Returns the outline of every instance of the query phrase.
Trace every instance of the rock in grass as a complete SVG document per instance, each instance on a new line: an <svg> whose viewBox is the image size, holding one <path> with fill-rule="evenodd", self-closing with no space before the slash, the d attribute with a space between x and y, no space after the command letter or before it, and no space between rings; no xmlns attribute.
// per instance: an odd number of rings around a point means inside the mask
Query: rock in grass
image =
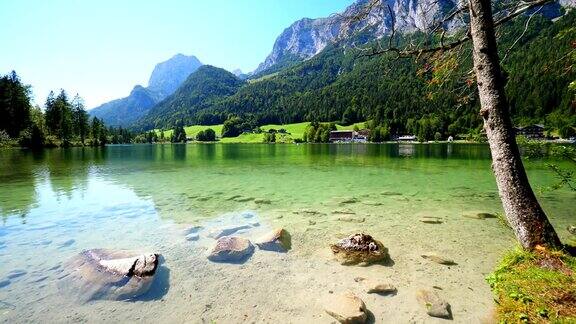
<svg viewBox="0 0 576 324"><path fill-rule="evenodd" d="M420 222L428 224L441 224L443 223L441 219L437 217L430 217L426 216L428 217L423 217L419 219Z"/></svg>
<svg viewBox="0 0 576 324"><path fill-rule="evenodd" d="M370 235L362 234L355 234L336 242L338 243L330 245L330 246L335 257L343 264L373 263L385 260L388 256L388 252L382 243L374 239Z"/></svg>
<svg viewBox="0 0 576 324"><path fill-rule="evenodd" d="M567 227L567 231L571 234L576 235L576 226L572 225L571 225Z"/></svg>
<svg viewBox="0 0 576 324"><path fill-rule="evenodd" d="M230 236L226 236L218 239L215 245L209 254L208 259L215 262L238 262L250 256L254 252L254 247L251 242L247 239L239 237Z"/></svg>
<svg viewBox="0 0 576 324"><path fill-rule="evenodd" d="M92 300L125 300L137 297L148 291L154 279L159 260L159 255L152 253L138 253L129 251L100 249L93 249L84 251L71 259L65 264L65 269L68 273L64 276L58 284L61 290L75 295L75 299L85 302Z"/></svg>
<svg viewBox="0 0 576 324"><path fill-rule="evenodd" d="M419 290L417 293L417 298L420 303L426 308L426 311L429 316L449 319L452 317L451 313L450 306L447 302L440 298L440 297L435 291L425 290Z"/></svg>
<svg viewBox="0 0 576 324"><path fill-rule="evenodd" d="M451 259L443 257L437 254L432 252L427 252L429 253L422 254L421 257L423 258L439 264L446 265L456 265L456 263Z"/></svg>
<svg viewBox="0 0 576 324"><path fill-rule="evenodd" d="M334 318L339 322L346 324L354 324L358 323L361 324L366 322L368 318L367 310L364 302L353 293L349 291L343 294L334 296L325 307L325 312Z"/></svg>
<svg viewBox="0 0 576 324"><path fill-rule="evenodd" d="M364 286L366 293L372 293L385 295L388 294L394 294L397 290L395 286L389 283L376 281L377 280L363 278L359 277L360 278L355 278L355 281L360 283Z"/></svg>
<svg viewBox="0 0 576 324"><path fill-rule="evenodd" d="M284 252L288 251L291 247L291 236L285 229L280 228L272 231L259 238L255 243L261 250L264 250L280 252Z"/></svg>

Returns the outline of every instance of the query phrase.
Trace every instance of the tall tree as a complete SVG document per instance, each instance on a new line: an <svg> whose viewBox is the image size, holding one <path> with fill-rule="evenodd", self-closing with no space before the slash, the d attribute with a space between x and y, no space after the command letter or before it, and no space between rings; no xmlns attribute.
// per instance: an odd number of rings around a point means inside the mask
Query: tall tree
<svg viewBox="0 0 576 324"><path fill-rule="evenodd" d="M59 113L60 120L58 126L58 136L62 141L64 145L68 145L73 137L73 120L72 107L67 95L65 91L62 89L57 97L56 96L55 103L56 109Z"/></svg>
<svg viewBox="0 0 576 324"><path fill-rule="evenodd" d="M85 109L84 101L77 93L72 102L72 111L74 131L74 135L78 136L82 144L84 144L85 140L88 135L89 131L89 118L88 114Z"/></svg>
<svg viewBox="0 0 576 324"><path fill-rule="evenodd" d="M93 117L91 123L90 129L91 137L91 141L93 146L103 146L107 144L107 140L108 134L106 127L104 125L103 121L95 117Z"/></svg>
<svg viewBox="0 0 576 324"><path fill-rule="evenodd" d="M12 71L10 74L0 77L0 130L5 130L9 136L15 138L19 136L21 131L27 129L30 125L30 111L31 107L29 86L23 85L15 71Z"/></svg>
<svg viewBox="0 0 576 324"><path fill-rule="evenodd" d="M540 205L529 183L519 152L509 111L509 106L504 89L504 82L499 59L491 5L490 0L470 0L470 28L473 47L474 68L481 105L480 115L482 116L492 155L492 164L504 210L507 218L522 246L527 249L532 249L539 245L560 246L560 241L554 229Z"/></svg>
<svg viewBox="0 0 576 324"><path fill-rule="evenodd" d="M387 11L391 16L392 26L388 44L384 47L369 49L369 55L379 55L392 52L399 56L419 55L453 50L465 42L472 40L473 48L473 64L481 107L480 112L492 154L492 166L505 214L520 244L526 249L530 250L540 245L558 247L561 243L555 231L537 200L528 180L519 152L509 112L510 108L504 90L505 80L501 70L498 52L495 27L516 17L533 8L547 4L550 0L518 1L512 4L506 3L499 14L500 18L495 22L490 0L470 0L463 3L438 22L430 32L438 32L437 43L429 41L414 48L412 44L400 49L394 44L395 34L393 12L387 3L382 0L370 0L358 16L350 17L350 24L366 21L375 10ZM469 21L468 31L463 37L451 40L446 38L448 22L456 18L463 18L459 21ZM461 17L467 13L467 17Z"/></svg>
<svg viewBox="0 0 576 324"><path fill-rule="evenodd" d="M45 124L48 132L52 135L56 135L59 127L60 113L56 110L55 101L55 94L51 90L46 99L45 104Z"/></svg>

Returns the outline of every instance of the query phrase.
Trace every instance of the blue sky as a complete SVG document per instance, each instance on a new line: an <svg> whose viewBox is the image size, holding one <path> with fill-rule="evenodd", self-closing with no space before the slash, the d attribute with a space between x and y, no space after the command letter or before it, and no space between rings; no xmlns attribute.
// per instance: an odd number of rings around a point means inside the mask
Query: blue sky
<svg viewBox="0 0 576 324"><path fill-rule="evenodd" d="M137 84L147 85L149 76L155 64L165 60L178 53L197 56L202 62L232 70L239 68L246 72L255 69L271 50L276 37L293 22L304 17L323 17L343 10L353 0L157 0L0 0L0 73L5 74L15 69L25 83L32 84L36 102L42 105L49 91L64 88L71 96L78 92L86 101L87 108L91 108L101 103L128 95L133 86Z"/></svg>

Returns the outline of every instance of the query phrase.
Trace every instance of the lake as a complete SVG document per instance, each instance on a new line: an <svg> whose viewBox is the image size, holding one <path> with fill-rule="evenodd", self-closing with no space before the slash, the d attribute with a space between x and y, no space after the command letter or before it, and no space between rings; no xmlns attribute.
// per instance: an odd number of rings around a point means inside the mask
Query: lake
<svg viewBox="0 0 576 324"><path fill-rule="evenodd" d="M487 145L460 144L310 145L191 144L187 145L143 145L61 149L32 152L21 150L0 150L0 321L9 323L30 322L225 322L310 322L329 323L334 320L322 310L332 295L350 290L361 296L377 322L443 322L427 316L414 297L420 288L434 289L451 304L455 322L477 322L490 315L494 297L484 279L505 251L515 247L514 235L496 218L476 219L464 216L480 213L498 213L502 211L491 169ZM149 292L131 301L79 300L63 282L66 272L65 262L82 251L95 248L124 249L161 253L162 261ZM234 264L208 262L206 254L215 241L201 234L197 242L185 239L191 226L213 229L234 225L248 217L254 228L241 234L250 238L280 226L292 234L292 248L287 254L258 250L245 262ZM540 193L537 189L552 185L556 179L542 160L526 161L529 177L547 214L563 240L569 237L565 229L574 219L574 193L564 189ZM328 245L352 233L368 232L388 248L392 262L365 267L341 265L333 259ZM356 277L372 278L392 283L399 289L394 297L365 294ZM452 259L458 264L450 266L440 265L420 257L429 250ZM438 217L442 224L428 224L418 221L424 217Z"/></svg>

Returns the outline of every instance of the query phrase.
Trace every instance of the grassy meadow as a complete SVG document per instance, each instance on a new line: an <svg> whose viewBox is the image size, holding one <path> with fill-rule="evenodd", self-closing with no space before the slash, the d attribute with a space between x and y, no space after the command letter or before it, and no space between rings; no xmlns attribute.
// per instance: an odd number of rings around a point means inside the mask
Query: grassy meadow
<svg viewBox="0 0 576 324"><path fill-rule="evenodd" d="M221 143L262 143L264 140L264 133L244 133L237 137L225 138L219 138L223 127L223 123L218 125L209 125L211 126L198 125L186 126L184 129L188 138L195 138L199 132L210 128L215 131ZM277 134L276 141L278 143L291 143L296 139L302 139L307 127L311 122L302 122L300 123L287 124L283 125L275 124L264 125L260 127L263 132L267 132L271 129L285 129L287 133L285 134ZM364 122L360 122L358 123L346 126L337 125L337 130L351 130L356 126L361 129L364 128ZM164 130L164 138L170 138L172 134L173 130ZM161 130L156 129L155 131L160 137Z"/></svg>

